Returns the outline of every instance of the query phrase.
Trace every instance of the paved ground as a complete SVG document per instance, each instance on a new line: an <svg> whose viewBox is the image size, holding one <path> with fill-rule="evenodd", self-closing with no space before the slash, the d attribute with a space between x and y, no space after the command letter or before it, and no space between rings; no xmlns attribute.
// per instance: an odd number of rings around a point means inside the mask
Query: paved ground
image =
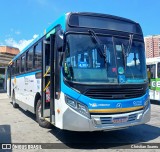
<svg viewBox="0 0 160 152"><path fill-rule="evenodd" d="M42 128L37 124L35 120L35 116L29 112L26 112L21 109L15 109L12 107L11 100L7 97L5 93L0 93L0 143L58 143L46 146L52 146L57 147L63 149L53 149L56 151L88 151L90 148L93 151L114 151L118 152L129 151L134 151L139 152L143 149L121 149L123 146L132 144L133 145L139 145L141 142L149 144L147 145L152 145L152 143L160 143L160 105L152 105L152 112L151 121L147 124L133 127L128 129L116 131L108 132L103 132L81 133L65 131L60 130L54 127L51 129L46 129ZM159 151L154 149L144 149L144 151ZM40 150L42 151L54 151L52 150ZM11 150L9 151L17 151L17 150ZM19 152L24 150L18 150ZM39 150L33 150L38 152ZM110 149L105 150L109 147ZM160 144L159 147L160 149Z"/></svg>

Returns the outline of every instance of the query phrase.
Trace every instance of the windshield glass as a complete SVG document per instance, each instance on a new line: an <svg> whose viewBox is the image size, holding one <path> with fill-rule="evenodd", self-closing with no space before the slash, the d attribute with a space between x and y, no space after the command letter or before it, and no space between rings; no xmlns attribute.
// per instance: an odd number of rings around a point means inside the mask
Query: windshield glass
<svg viewBox="0 0 160 152"><path fill-rule="evenodd" d="M140 83L146 81L146 68L145 63L144 48L143 43L133 41L131 49L127 49L129 44L129 40L122 39L110 37L96 35L100 43L101 44L97 43L93 40L92 35L74 34L69 34L66 39L66 43L65 58L63 66L64 75L67 80L76 82L85 83Z"/></svg>

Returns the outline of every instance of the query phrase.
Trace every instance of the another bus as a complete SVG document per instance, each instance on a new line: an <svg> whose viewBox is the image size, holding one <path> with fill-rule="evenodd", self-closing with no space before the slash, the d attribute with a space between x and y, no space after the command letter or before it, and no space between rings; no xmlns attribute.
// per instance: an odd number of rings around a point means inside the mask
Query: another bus
<svg viewBox="0 0 160 152"><path fill-rule="evenodd" d="M148 77L149 81L150 95L150 99L155 100L160 103L160 57L156 57L154 58L148 58L146 59L147 69Z"/></svg>
<svg viewBox="0 0 160 152"><path fill-rule="evenodd" d="M61 129L75 131L96 131L121 129L136 125L147 123L150 119L150 104L147 73L146 67L143 33L139 24L128 19L110 15L94 13L67 13L54 22L49 28L45 29L45 32L30 44L22 51L9 63L8 72L8 95L10 95L15 108L19 106L25 110L31 111L36 114L36 118L40 126L49 128L51 124Z"/></svg>

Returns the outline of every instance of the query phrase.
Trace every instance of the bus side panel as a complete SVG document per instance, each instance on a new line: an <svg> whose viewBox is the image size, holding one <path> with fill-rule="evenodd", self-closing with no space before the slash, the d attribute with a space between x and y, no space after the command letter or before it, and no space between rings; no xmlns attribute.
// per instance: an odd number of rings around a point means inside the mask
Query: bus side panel
<svg viewBox="0 0 160 152"><path fill-rule="evenodd" d="M18 105L19 103L19 106L25 110L28 110L34 113L34 106L35 96L38 91L40 94L41 86L41 80L35 78L35 74L33 75L28 75L15 77L12 81L13 89L14 87L15 97L16 98Z"/></svg>
<svg viewBox="0 0 160 152"><path fill-rule="evenodd" d="M34 101L37 90L36 89L36 82L35 75L28 75L30 76L26 76L24 77L24 81L25 85L24 83L25 88L24 95L26 99L25 98L25 103L32 107L33 109L34 107Z"/></svg>

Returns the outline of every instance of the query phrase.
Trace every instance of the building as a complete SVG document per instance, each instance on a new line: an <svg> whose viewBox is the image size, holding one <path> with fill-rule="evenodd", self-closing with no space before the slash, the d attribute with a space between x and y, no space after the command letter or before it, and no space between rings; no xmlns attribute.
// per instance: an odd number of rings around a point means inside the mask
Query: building
<svg viewBox="0 0 160 152"><path fill-rule="evenodd" d="M145 43L146 56L147 58L160 57L160 35L154 35L150 36L146 36L144 39Z"/></svg>
<svg viewBox="0 0 160 152"><path fill-rule="evenodd" d="M18 54L19 53L19 49L17 48L12 47L8 46L0 46L0 92L3 91L7 90L6 89L6 87L7 79L6 81L7 68L8 64L14 56Z"/></svg>

